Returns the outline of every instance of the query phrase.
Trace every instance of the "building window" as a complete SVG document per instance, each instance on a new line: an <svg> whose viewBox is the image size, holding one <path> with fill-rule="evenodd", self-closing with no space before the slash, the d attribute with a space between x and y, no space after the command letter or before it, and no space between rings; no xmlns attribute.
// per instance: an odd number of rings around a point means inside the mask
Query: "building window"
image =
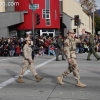
<svg viewBox="0 0 100 100"><path fill-rule="evenodd" d="M50 19L46 19L46 25L50 25Z"/></svg>
<svg viewBox="0 0 100 100"><path fill-rule="evenodd" d="M50 25L50 10L44 9L42 9L42 15L45 20L46 18L46 24L47 26Z"/></svg>
<svg viewBox="0 0 100 100"><path fill-rule="evenodd" d="M45 0L45 5L46 3L45 7L46 9L45 8L45 13L46 25L49 26L50 24L50 0Z"/></svg>
<svg viewBox="0 0 100 100"><path fill-rule="evenodd" d="M49 26L50 24L50 0L45 0L45 9L42 9L42 18L44 18L46 22L46 25Z"/></svg>
<svg viewBox="0 0 100 100"><path fill-rule="evenodd" d="M43 18L50 18L50 10L42 9Z"/></svg>
<svg viewBox="0 0 100 100"><path fill-rule="evenodd" d="M45 18L45 9L42 9L42 18Z"/></svg>
<svg viewBox="0 0 100 100"><path fill-rule="evenodd" d="M46 5L46 9L48 9L49 11L50 7L50 0L45 0Z"/></svg>
<svg viewBox="0 0 100 100"><path fill-rule="evenodd" d="M45 12L43 15L43 18L45 18Z"/></svg>
<svg viewBox="0 0 100 100"><path fill-rule="evenodd" d="M35 4L35 8L38 9L39 9L39 4Z"/></svg>
<svg viewBox="0 0 100 100"><path fill-rule="evenodd" d="M50 20L50 14L46 14L46 18L49 18Z"/></svg>

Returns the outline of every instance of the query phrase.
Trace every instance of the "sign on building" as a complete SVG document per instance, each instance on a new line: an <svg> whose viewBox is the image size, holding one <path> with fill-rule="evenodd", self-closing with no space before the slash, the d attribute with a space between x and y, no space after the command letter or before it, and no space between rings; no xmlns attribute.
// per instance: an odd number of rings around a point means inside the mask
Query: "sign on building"
<svg viewBox="0 0 100 100"><path fill-rule="evenodd" d="M39 9L39 4L32 4L34 5L29 4L29 9L34 10Z"/></svg>

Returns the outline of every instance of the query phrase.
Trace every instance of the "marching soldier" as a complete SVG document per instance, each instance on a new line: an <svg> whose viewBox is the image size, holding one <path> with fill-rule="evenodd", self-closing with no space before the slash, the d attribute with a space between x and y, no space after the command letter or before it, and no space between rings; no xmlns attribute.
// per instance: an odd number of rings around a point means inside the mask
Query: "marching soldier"
<svg viewBox="0 0 100 100"><path fill-rule="evenodd" d="M59 84L63 85L65 83L62 82L63 78L64 78L69 74L72 72L73 72L74 77L77 84L76 85L80 87L86 87L86 85L82 83L81 84L80 77L80 76L77 62L76 61L76 43L79 43L83 40L78 39L74 39L74 30L69 30L68 33L68 37L65 41L64 44L64 48L65 54L67 58L69 66L68 68L61 76L57 77L57 79L59 83Z"/></svg>
<svg viewBox="0 0 100 100"><path fill-rule="evenodd" d="M32 40L31 41L32 54L32 58L33 60L35 55L34 52L34 44ZM26 39L28 36L31 40L32 38L31 33L33 32L29 31L27 32L26 33Z"/></svg>
<svg viewBox="0 0 100 100"><path fill-rule="evenodd" d="M87 58L87 60L91 60L90 57L92 54L94 55L97 60L99 60L100 58L97 54L95 50L94 37L91 33L89 40L89 50Z"/></svg>
<svg viewBox="0 0 100 100"><path fill-rule="evenodd" d="M58 57L59 57L60 52L61 50L62 56L62 60L65 60L64 57L63 43L62 36L60 34L59 37L56 42L57 42L57 46L56 55L56 61L59 61Z"/></svg>
<svg viewBox="0 0 100 100"><path fill-rule="evenodd" d="M22 78L24 74L26 69L29 68L32 73L35 77L38 83L39 82L44 78L40 77L39 76L35 69L33 64L34 60L32 58L32 48L30 47L31 41L31 40L28 36L26 39L25 37L26 43L23 48L23 57L24 55L23 63L19 76L19 78L17 80L18 83L24 83L24 80L23 82Z"/></svg>

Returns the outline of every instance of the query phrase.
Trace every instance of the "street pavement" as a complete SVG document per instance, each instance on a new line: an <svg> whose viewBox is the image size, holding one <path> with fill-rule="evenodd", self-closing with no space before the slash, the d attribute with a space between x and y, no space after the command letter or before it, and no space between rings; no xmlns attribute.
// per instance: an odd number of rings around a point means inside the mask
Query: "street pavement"
<svg viewBox="0 0 100 100"><path fill-rule="evenodd" d="M85 88L81 88L76 86L76 83L73 77L73 75L72 73L65 78L63 80L65 84L63 85L59 85L57 82L56 77L60 75L67 69L68 65L67 61L63 61L62 62L61 57L60 58L61 61L55 61L55 57L54 56L50 56L44 55L46 56L41 56L35 57L35 59L34 64L36 69L39 74L40 75L44 77L44 79L39 83L37 83L34 77L30 71L28 70L27 70L23 79L26 82L21 84L20 83L16 83L16 80L20 71L22 63L22 57L0 57L0 100L100 100L100 60L98 61L95 59L93 55L91 57L92 61L86 61L87 53L83 53L85 54L78 54L77 57L77 61L79 65L81 80L83 83L87 84L87 87ZM100 52L99 55L100 57Z"/></svg>

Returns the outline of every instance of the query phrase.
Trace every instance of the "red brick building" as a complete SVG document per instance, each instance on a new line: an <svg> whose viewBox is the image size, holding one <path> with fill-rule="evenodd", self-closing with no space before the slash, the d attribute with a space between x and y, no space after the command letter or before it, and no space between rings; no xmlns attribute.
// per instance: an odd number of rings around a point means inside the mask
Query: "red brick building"
<svg viewBox="0 0 100 100"><path fill-rule="evenodd" d="M60 4L59 0L33 0L34 3L36 10L34 10L34 25L35 31L39 30L37 31L41 34L39 35L46 34L55 36L55 34L59 34L60 26L60 6L59 2ZM19 6L16 6L15 9L17 11L28 11L28 13L24 15L24 22L18 25L17 26L17 30L32 30L32 10L30 8L30 4L29 0L19 0L15 0L15 2L19 2ZM36 25L36 14L39 14L40 16L40 24L38 25ZM31 2L32 0L30 0Z"/></svg>

